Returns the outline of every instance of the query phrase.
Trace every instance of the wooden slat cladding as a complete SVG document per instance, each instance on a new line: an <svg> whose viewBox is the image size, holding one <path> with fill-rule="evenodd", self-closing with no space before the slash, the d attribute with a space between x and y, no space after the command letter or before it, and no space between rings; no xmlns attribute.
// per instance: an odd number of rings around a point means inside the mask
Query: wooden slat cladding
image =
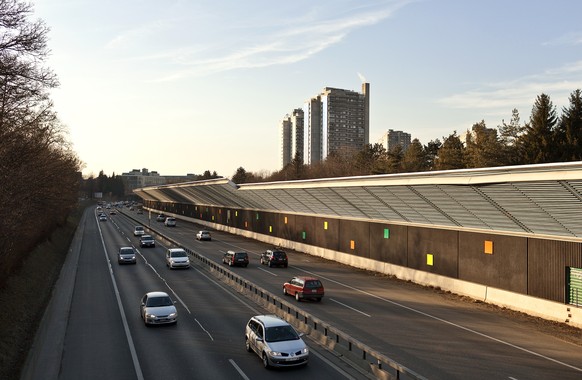
<svg viewBox="0 0 582 380"><path fill-rule="evenodd" d="M580 243L529 238L528 241L528 294L533 296L564 303L566 300L565 288L566 280L566 267L571 266L575 266L582 261L582 252Z"/></svg>

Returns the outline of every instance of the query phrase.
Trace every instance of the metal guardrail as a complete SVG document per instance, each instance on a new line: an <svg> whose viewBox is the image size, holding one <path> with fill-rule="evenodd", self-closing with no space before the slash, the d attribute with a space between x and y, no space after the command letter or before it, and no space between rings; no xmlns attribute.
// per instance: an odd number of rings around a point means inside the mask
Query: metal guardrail
<svg viewBox="0 0 582 380"><path fill-rule="evenodd" d="M229 282L236 285L240 291L260 302L272 312L292 323L302 331L308 334L322 344L346 357L352 362L378 379L392 380L393 379L427 380L429 379L400 364L383 354L318 318L310 314L281 298L243 278L216 262L186 247L154 228L147 226L169 242L183 249L190 255L213 271L222 276ZM138 220L125 213L123 214L138 222Z"/></svg>

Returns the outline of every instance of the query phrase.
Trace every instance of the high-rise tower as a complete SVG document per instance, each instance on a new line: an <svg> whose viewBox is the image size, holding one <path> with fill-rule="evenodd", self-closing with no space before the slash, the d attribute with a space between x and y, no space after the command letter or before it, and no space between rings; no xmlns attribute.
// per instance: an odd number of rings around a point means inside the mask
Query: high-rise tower
<svg viewBox="0 0 582 380"><path fill-rule="evenodd" d="M286 115L281 123L282 163L282 167L284 167L290 163L297 156L304 160L304 112L301 108L293 109L292 115Z"/></svg>
<svg viewBox="0 0 582 380"><path fill-rule="evenodd" d="M364 145L369 144L369 83L362 83L362 93L353 91L328 87L324 88L322 92L308 101L305 106L307 132L305 138L307 149L305 161L310 164L323 160L332 152L345 152L361 150Z"/></svg>

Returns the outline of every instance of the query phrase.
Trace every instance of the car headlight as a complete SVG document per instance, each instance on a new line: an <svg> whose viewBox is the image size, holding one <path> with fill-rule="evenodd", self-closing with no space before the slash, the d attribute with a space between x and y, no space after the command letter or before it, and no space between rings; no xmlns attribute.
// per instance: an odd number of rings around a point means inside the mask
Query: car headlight
<svg viewBox="0 0 582 380"><path fill-rule="evenodd" d="M281 352L271 351L269 353L270 356L282 356L282 353Z"/></svg>
<svg viewBox="0 0 582 380"><path fill-rule="evenodd" d="M146 314L146 318L156 318L156 315L152 314Z"/></svg>
<svg viewBox="0 0 582 380"><path fill-rule="evenodd" d="M309 350L306 346L302 351L301 350L302 354L308 354L309 352Z"/></svg>
<svg viewBox="0 0 582 380"><path fill-rule="evenodd" d="M177 317L177 312L175 312L168 315L169 318L173 318Z"/></svg>

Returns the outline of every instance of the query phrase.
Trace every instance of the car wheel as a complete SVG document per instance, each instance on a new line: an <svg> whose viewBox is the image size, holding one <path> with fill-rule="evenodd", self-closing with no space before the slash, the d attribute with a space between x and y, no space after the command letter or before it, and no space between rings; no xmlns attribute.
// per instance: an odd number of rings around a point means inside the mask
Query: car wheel
<svg viewBox="0 0 582 380"><path fill-rule="evenodd" d="M319 297L315 299L317 303L318 302L321 302L322 298L320 297Z"/></svg>
<svg viewBox="0 0 582 380"><path fill-rule="evenodd" d="M251 352L252 350L250 344L250 343L247 337L245 337L245 347L248 352Z"/></svg>
<svg viewBox="0 0 582 380"><path fill-rule="evenodd" d="M270 268L272 267L272 263L270 261L268 264L269 269Z"/></svg>
<svg viewBox="0 0 582 380"><path fill-rule="evenodd" d="M267 354L263 352L262 356L263 364L266 369L269 369L270 367L270 365L268 359Z"/></svg>
<svg viewBox="0 0 582 380"><path fill-rule="evenodd" d="M297 293L296 291L295 296L296 301L300 302L301 300L301 298L298 291Z"/></svg>
<svg viewBox="0 0 582 380"><path fill-rule="evenodd" d="M287 290L284 286L283 288L283 293L286 297L288 294Z"/></svg>

